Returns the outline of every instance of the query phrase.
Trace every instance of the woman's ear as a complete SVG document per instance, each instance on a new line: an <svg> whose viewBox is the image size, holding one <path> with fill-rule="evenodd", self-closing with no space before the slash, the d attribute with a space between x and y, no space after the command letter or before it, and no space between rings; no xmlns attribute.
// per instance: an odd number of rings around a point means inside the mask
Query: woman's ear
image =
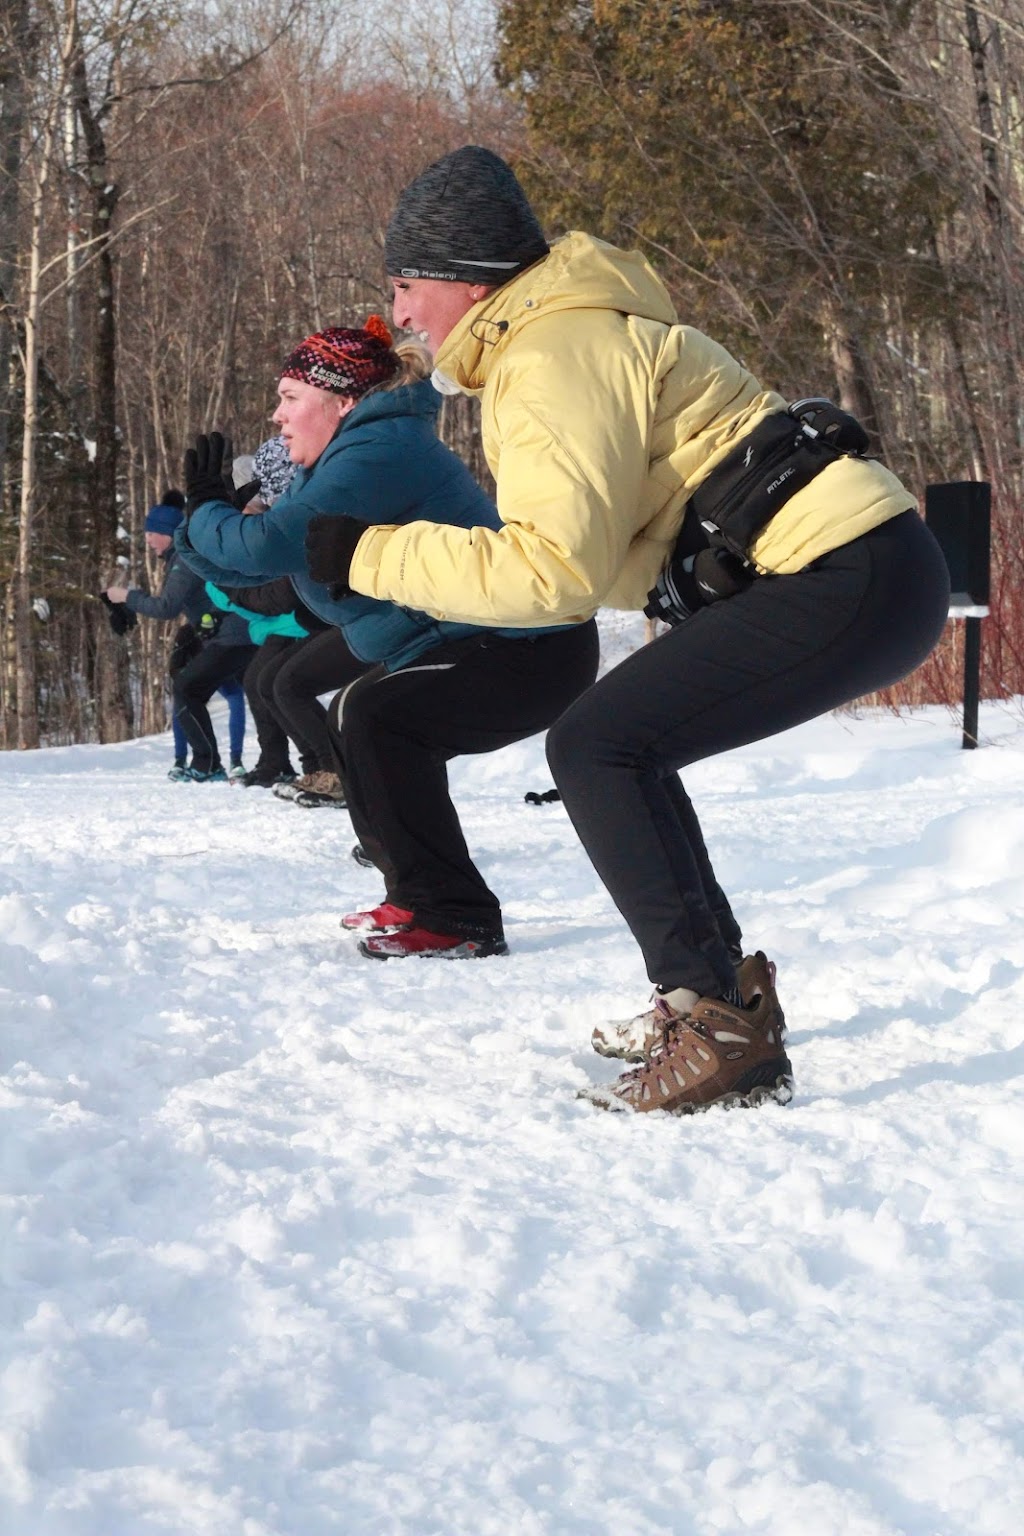
<svg viewBox="0 0 1024 1536"><path fill-rule="evenodd" d="M357 402L357 398L352 396L333 394L329 397L334 405L336 415L336 419L340 421L352 410Z"/></svg>

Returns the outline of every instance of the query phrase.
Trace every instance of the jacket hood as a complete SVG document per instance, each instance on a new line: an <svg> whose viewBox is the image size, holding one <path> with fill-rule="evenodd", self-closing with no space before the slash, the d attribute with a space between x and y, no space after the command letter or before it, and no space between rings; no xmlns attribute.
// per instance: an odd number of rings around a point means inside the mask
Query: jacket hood
<svg viewBox="0 0 1024 1536"><path fill-rule="evenodd" d="M428 380L418 380L392 389L376 390L362 397L340 423L335 438L368 421L398 416L415 416L433 420L440 408L440 403Z"/></svg>
<svg viewBox="0 0 1024 1536"><path fill-rule="evenodd" d="M665 287L641 252L621 250L583 232L573 232L554 243L548 256L474 306L445 339L435 358L436 375L441 375L435 386L443 391L448 380L467 393L480 393L495 362L518 333L536 319L561 310L609 310L671 325L677 323L677 314Z"/></svg>

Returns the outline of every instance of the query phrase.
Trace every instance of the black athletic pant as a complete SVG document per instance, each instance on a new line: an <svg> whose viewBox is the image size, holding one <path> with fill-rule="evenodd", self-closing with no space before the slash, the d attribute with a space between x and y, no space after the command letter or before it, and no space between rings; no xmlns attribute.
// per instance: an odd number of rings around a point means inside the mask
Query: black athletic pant
<svg viewBox="0 0 1024 1536"><path fill-rule="evenodd" d="M926 658L942 633L948 609L949 577L939 546L916 513L907 512L793 575L758 578L744 593L709 606L618 665L569 708L548 736L548 759L563 800L586 851L643 952L650 980L665 988L684 986L704 995L720 995L735 983L732 954L739 948L740 929L715 878L693 808L676 775L686 765L776 734L904 677Z"/></svg>
<svg viewBox="0 0 1024 1536"><path fill-rule="evenodd" d="M173 674L173 712L181 727L191 750L193 768L207 773L222 765L207 706L210 699L221 684L231 679L241 680L255 648L251 645L222 645L207 641L198 654Z"/></svg>
<svg viewBox="0 0 1024 1536"><path fill-rule="evenodd" d="M273 709L273 678L278 665L299 641L298 637L271 635L257 649L244 674L243 685L250 712L255 726L259 748L256 769L274 775L292 772L289 737ZM304 750L302 743L295 741L301 754Z"/></svg>
<svg viewBox="0 0 1024 1536"><path fill-rule="evenodd" d="M341 764L354 831L385 877L386 900L413 912L416 924L433 932L492 938L502 935L500 905L471 860L448 786L446 763L458 755L487 753L545 730L595 678L600 654L596 625L591 621L564 631L539 631L536 639L507 639L486 632L437 647L393 674L375 667L332 701L329 717Z"/></svg>
<svg viewBox="0 0 1024 1536"><path fill-rule="evenodd" d="M320 770L335 771L334 751L324 708L318 696L343 687L367 670L367 664L353 657L340 630L331 627L302 638L269 637L246 670L244 682L260 745L259 767L280 773L289 769L289 738L296 743L304 774Z"/></svg>
<svg viewBox="0 0 1024 1536"><path fill-rule="evenodd" d="M341 631L333 627L311 635L285 656L274 677L273 692L274 708L286 731L299 746L305 771L335 771L335 755L325 707L319 701L319 696L346 686L369 670L369 664L356 658L348 647ZM307 754L313 766L306 768Z"/></svg>

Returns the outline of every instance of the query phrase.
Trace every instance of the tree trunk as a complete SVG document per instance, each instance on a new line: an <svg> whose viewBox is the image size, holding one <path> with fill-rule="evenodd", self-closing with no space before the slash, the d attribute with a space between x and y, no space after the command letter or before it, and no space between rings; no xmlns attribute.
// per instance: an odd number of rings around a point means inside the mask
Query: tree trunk
<svg viewBox="0 0 1024 1536"><path fill-rule="evenodd" d="M22 189L21 178L26 109L26 87L31 41L28 0L0 0L0 195L0 521L5 521L9 508L7 473L10 437L12 364L16 343L13 302L17 268ZM0 744L7 750L16 734L17 658L15 615L17 607L12 567L5 564L1 574L5 599L0 607L3 616L2 655L0 659Z"/></svg>
<svg viewBox="0 0 1024 1536"><path fill-rule="evenodd" d="M117 483L118 460L115 277L112 230L120 192L110 164L102 123L91 102L82 37L76 23L71 78L74 103L85 146L87 181L91 202L90 234L95 270L95 305L91 329L92 363L92 431L96 445L92 471L93 542L94 570L98 573L112 566L118 524ZM109 643L114 637L98 635L96 678L97 731L100 742L122 741L132 736L132 708L127 686L125 647Z"/></svg>
<svg viewBox="0 0 1024 1536"><path fill-rule="evenodd" d="M855 335L842 316L830 311L826 315L826 331L836 377L840 405L856 417L877 444L881 435L881 427L873 389L863 352Z"/></svg>
<svg viewBox="0 0 1024 1536"><path fill-rule="evenodd" d="M0 514L5 507L7 457L10 427L10 384L14 337L12 304L17 266L23 137L26 113L26 81L31 43L28 0L0 0L0 170Z"/></svg>
<svg viewBox="0 0 1024 1536"><path fill-rule="evenodd" d="M39 402L39 336L43 226L46 190L49 176L58 101L52 97L37 148L37 167L31 197L28 275L24 306L24 398L21 467L22 475L16 563L11 587L16 703L16 745L21 749L31 749L39 746L39 722L34 649L31 630L31 559L33 526L36 508L37 442Z"/></svg>
<svg viewBox="0 0 1024 1536"><path fill-rule="evenodd" d="M975 84L975 97L981 141L981 155L983 167L983 193L986 212L996 241L1000 244L1004 225L1004 211L999 185L999 171L992 100L988 82L986 46L982 39L977 9L973 3L965 3L964 10L966 34Z"/></svg>

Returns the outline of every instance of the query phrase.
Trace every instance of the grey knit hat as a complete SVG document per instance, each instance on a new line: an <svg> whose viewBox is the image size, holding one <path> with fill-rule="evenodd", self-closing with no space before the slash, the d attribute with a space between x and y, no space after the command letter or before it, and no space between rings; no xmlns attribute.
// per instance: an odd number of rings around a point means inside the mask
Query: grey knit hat
<svg viewBox="0 0 1024 1536"><path fill-rule="evenodd" d="M260 443L253 457L253 474L260 482L259 496L269 507L287 490L297 467L290 459L287 446L283 437L279 435Z"/></svg>
<svg viewBox="0 0 1024 1536"><path fill-rule="evenodd" d="M426 168L401 194L384 238L386 270L391 277L427 278L500 285L546 255L549 249L537 219L516 176L505 161L487 148L471 145L449 153Z"/></svg>

